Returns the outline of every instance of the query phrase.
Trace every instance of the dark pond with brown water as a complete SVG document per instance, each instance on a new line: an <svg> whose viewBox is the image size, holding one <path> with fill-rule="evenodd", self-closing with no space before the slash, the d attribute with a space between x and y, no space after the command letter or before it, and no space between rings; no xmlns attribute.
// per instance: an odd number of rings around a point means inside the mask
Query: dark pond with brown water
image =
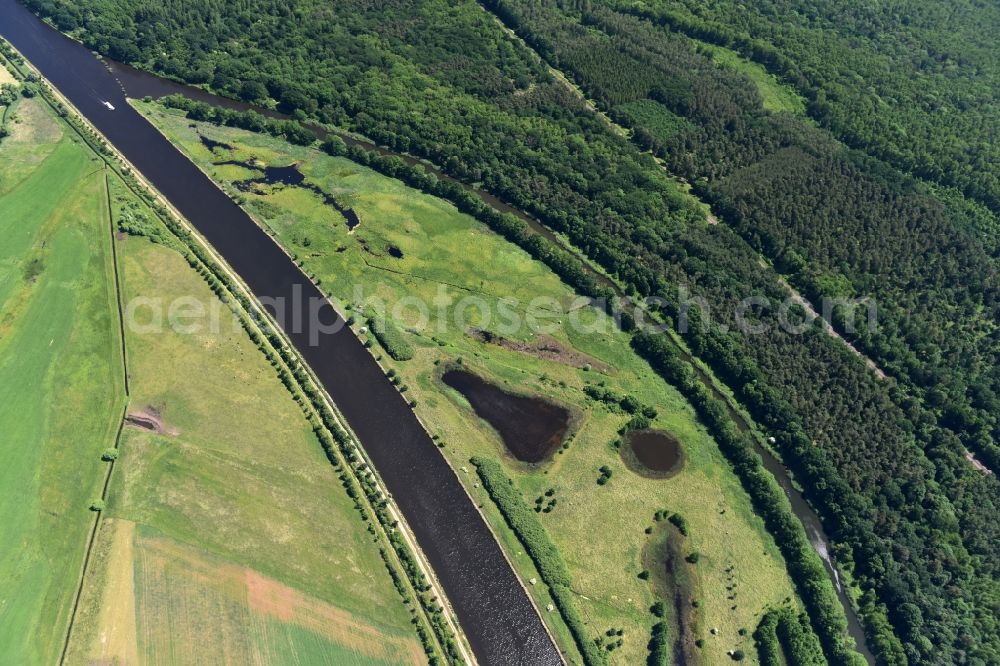
<svg viewBox="0 0 1000 666"><path fill-rule="evenodd" d="M561 444L569 428L570 414L567 409L539 397L530 397L511 393L472 373L462 370L449 370L442 377L443 382L458 391L467 399L478 416L489 423L499 434L509 452L520 461L530 463L542 462L551 456Z"/></svg>
<svg viewBox="0 0 1000 666"><path fill-rule="evenodd" d="M646 476L666 477L677 473L683 465L683 452L679 440L669 432L658 430L646 430L631 431L623 438L622 447L622 455L629 467Z"/></svg>

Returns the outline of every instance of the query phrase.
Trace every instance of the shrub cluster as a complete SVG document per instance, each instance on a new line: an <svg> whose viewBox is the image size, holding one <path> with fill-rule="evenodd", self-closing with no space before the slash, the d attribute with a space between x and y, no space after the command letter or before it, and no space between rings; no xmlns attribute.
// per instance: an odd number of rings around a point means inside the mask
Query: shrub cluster
<svg viewBox="0 0 1000 666"><path fill-rule="evenodd" d="M784 662L776 632L779 612L772 610L764 614L753 635L755 640L759 662L763 666L782 666Z"/></svg>
<svg viewBox="0 0 1000 666"><path fill-rule="evenodd" d="M607 484L610 480L613 474L613 470L609 467L605 465L599 468L600 475L597 480L597 484L602 486Z"/></svg>
<svg viewBox="0 0 1000 666"><path fill-rule="evenodd" d="M649 420L656 418L657 410L653 407L645 405L633 396L629 395L622 395L602 385L586 384L582 391L589 397L603 403L611 410L617 413L622 413L644 417Z"/></svg>
<svg viewBox="0 0 1000 666"><path fill-rule="evenodd" d="M402 332L388 316L373 316L368 319L369 326L372 333L389 355L396 361L406 361L413 358L414 351Z"/></svg>
<svg viewBox="0 0 1000 666"><path fill-rule="evenodd" d="M649 652L647 663L648 666L668 666L670 658L669 632L666 622L661 621L653 625L651 632L651 639L648 646Z"/></svg>
<svg viewBox="0 0 1000 666"><path fill-rule="evenodd" d="M117 229L122 233L137 237L144 237L153 242L162 244L166 242L165 231L161 225L156 223L137 205L130 201L118 201L121 204L117 218Z"/></svg>
<svg viewBox="0 0 1000 666"><path fill-rule="evenodd" d="M688 524L685 518L681 514L673 513L668 518L669 522L674 525L683 536L688 536Z"/></svg>
<svg viewBox="0 0 1000 666"><path fill-rule="evenodd" d="M763 616L754 635L761 666L779 666L785 662L790 666L822 666L827 663L817 637L810 629L806 615L796 613L792 608L771 609Z"/></svg>
<svg viewBox="0 0 1000 666"><path fill-rule="evenodd" d="M9 135L10 131L9 125L16 102L22 93L27 97L33 96L35 89L29 90L26 84L22 86L15 84L5 83L0 85L0 108L2 112L0 116L0 140ZM0 59L0 70L8 70L4 57L13 63L14 50L4 41L0 38L0 54L4 54ZM21 74L15 67L11 67L10 72L17 79L21 79Z"/></svg>

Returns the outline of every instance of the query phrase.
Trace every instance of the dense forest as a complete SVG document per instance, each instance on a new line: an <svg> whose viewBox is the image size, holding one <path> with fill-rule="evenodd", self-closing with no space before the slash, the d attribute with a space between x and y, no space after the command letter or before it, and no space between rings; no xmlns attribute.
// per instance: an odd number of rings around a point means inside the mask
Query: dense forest
<svg viewBox="0 0 1000 666"><path fill-rule="evenodd" d="M861 610L880 661L887 663L984 664L1000 662L1000 525L1000 484L965 460L966 447L1000 470L997 261L996 53L975 2L958 2L952 12L915 0L882 10L845 4L772 0L736 10L732 1L636 4L514 0L390 2L165 0L31 0L27 3L102 53L219 92L360 132L386 145L427 158L458 179L476 183L562 232L636 294L674 298L680 284L711 303L714 325L690 327L687 341L768 429L834 538L837 558L865 591ZM754 313L773 328L767 335L741 336L733 315L736 302L752 293L784 300L779 272L808 296L872 296L879 305L879 329L838 327L892 376L881 382L860 360L817 328L799 336L779 330L773 310ZM741 70L720 65L709 44L729 46L767 66L807 97L809 117L768 111L754 82ZM633 136L622 137L546 67L561 69ZM711 226L669 174L684 177L724 223ZM509 37L494 15L527 42ZM662 157L668 175L645 150Z"/></svg>
<svg viewBox="0 0 1000 666"><path fill-rule="evenodd" d="M874 333L859 325L856 340L882 367L910 381L991 466L1000 464L1000 451L997 447L1000 374L995 363L999 344L996 262L975 230L973 202L942 201L921 193L921 185L844 149L801 119L763 112L754 88L693 50L689 42L632 17L596 7L580 16L580 21L555 22L537 3L525 12L523 24L503 2L496 8L515 25L531 25L521 31L552 61L571 72L620 121L636 129L638 142L660 153L675 172L694 180L699 191L758 250L795 278L796 285L818 302L822 296L871 296L879 303L881 325ZM647 118L656 103L664 114L679 115L686 123L666 136L657 133ZM644 114L634 114L637 101Z"/></svg>
<svg viewBox="0 0 1000 666"><path fill-rule="evenodd" d="M887 3L845 3L826 0L765 0L745 4L734 0L650 0L646 2L614 1L622 10L650 18L705 41L733 47L789 80L809 98L809 113L853 147L862 147L914 175L952 186L1000 211L1000 149L997 119L1000 114L1000 62L995 45L1000 35L1000 5L980 0L960 0L944 3L910 0Z"/></svg>

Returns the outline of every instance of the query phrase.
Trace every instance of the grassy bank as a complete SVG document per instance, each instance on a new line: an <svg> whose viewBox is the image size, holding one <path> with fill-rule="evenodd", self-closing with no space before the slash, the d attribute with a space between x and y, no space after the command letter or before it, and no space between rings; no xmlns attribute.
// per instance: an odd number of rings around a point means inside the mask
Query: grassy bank
<svg viewBox="0 0 1000 666"><path fill-rule="evenodd" d="M99 493L106 465L101 459L102 451L113 443L125 397L103 165L51 115L39 99L19 101L17 117L0 146L0 433L0 456L5 460L0 476L0 510L5 516L0 531L0 581L0 652L9 663L56 663L61 652L88 534L95 519L88 506Z"/></svg>
<svg viewBox="0 0 1000 666"><path fill-rule="evenodd" d="M126 301L165 305L191 297L217 316L192 333L147 326L146 312L136 309L136 326L127 330L134 413L156 416L156 429L127 428L107 512L114 519L102 526L97 549L109 556L88 581L70 660L77 663L139 654L141 661L207 659L214 662L259 660L272 664L302 663L413 664L427 660L410 626L410 616L387 574L378 547L329 464L311 426L239 322L175 248L128 235L118 241ZM113 194L116 218L123 226L156 231L154 217L120 187ZM132 600L134 617L123 620L108 615L108 609L119 605L118 595ZM132 556L118 566L110 567L120 539Z"/></svg>
<svg viewBox="0 0 1000 666"><path fill-rule="evenodd" d="M0 542L19 545L0 554L0 652L9 663L59 663L71 612L76 611L66 663L227 663L399 665L428 661L400 595L409 589L386 572L386 557L373 530L360 517L303 411L237 318L182 255L183 248L147 206L39 96L19 101L12 134L0 144L0 425L5 466L0 497L6 516ZM211 314L201 331L182 330L169 321L170 306L176 303L201 303ZM84 553L96 516L89 508L102 508L78 606L74 607ZM126 401L123 343L127 346L130 400L120 448L113 450ZM127 321L125 341L120 335L115 248ZM99 499L112 460L116 470L106 502ZM159 311L163 326L148 326Z"/></svg>
<svg viewBox="0 0 1000 666"><path fill-rule="evenodd" d="M474 475L462 470L474 454L498 458L528 504L551 489L557 502L551 512L537 514L573 578L571 594L591 639L622 628L621 645L606 654L612 663L633 664L646 660L651 626L658 620L648 610L659 597L643 573L642 550L656 512L666 509L683 515L690 526L689 547L702 553L692 585L684 594L699 606L693 618L705 643L699 654L706 663L719 663L729 650L752 645L739 629L753 629L767 606L795 597L780 556L726 462L685 401L630 350L627 336L608 325L599 335L557 325L548 335L533 334L526 322L503 331L507 343L486 342L468 330L475 327L498 330L498 320L474 307L459 308L464 298L474 295L495 314L505 302L524 320L533 297L546 297L535 313L562 311L549 321L569 321L571 310L582 323L605 324L603 315L584 304L544 266L449 205L345 160L244 131L196 124L154 105L138 104L166 134L236 197L337 298L356 313L375 296L388 306L390 317L414 352L412 359L397 363L373 345L373 351L395 373L476 501L480 504L524 581L540 575ZM568 446L547 463L530 467L507 456L496 434L474 416L464 398L439 382L440 369L459 359L469 369L520 393L540 393L571 407L578 415ZM669 430L681 440L687 459L685 470L669 480L646 479L629 471L613 444L631 416L616 406L588 397L583 388L598 385L658 410L651 426ZM255 158L272 167L297 162L306 180L359 214L361 225L350 234L343 218L314 193L299 187L258 185L250 192L240 191L235 182L260 177L259 171L210 163ZM581 659L566 628L546 608L554 599L542 583L528 587L564 649L577 661ZM235 148L213 154L203 145L198 132ZM412 298L445 305L443 313L433 306L424 320ZM597 486L601 466L612 470L610 481ZM727 587L733 585L744 592L734 605ZM464 322L455 323L456 310L465 312Z"/></svg>

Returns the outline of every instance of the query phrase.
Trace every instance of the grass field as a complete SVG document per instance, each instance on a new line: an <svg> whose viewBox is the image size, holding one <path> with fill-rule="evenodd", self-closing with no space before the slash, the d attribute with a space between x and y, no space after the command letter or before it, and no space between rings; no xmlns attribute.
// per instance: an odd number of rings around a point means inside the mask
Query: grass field
<svg viewBox="0 0 1000 666"><path fill-rule="evenodd" d="M125 400L103 165L82 145L73 140L36 99L21 101L12 135L0 143L0 430L0 454L4 462L0 474L0 544L0 652L5 663L48 664L57 663L93 517L88 505L99 493L106 466L100 455L113 441Z"/></svg>
<svg viewBox="0 0 1000 666"><path fill-rule="evenodd" d="M138 639L143 648L141 663L154 664L282 664L323 664L353 666L388 666L405 662L408 640L400 640L342 610L318 601L252 570L243 568L158 535L146 527L133 536L137 553L134 578ZM421 663L419 645L412 653L411 663ZM179 640L184 636L195 636L201 640Z"/></svg>
<svg viewBox="0 0 1000 666"><path fill-rule="evenodd" d="M227 663L292 664L414 664L426 659L377 549L302 414L261 353L183 257L172 248L133 236L117 241L126 300L143 299L150 305L134 310L137 327L126 327L132 393L130 411L156 415L162 426L158 432L127 427L110 496L106 521L98 538L99 557L86 586L70 661L80 663L138 655L140 663L163 664ZM158 303L166 309L178 298L194 299L220 314L201 330L184 334L167 326L161 331L145 330ZM116 214L146 214L118 188L112 191ZM131 604L133 612L109 613Z"/></svg>
<svg viewBox="0 0 1000 666"><path fill-rule="evenodd" d="M700 48L711 54L712 59L721 66L738 71L748 76L758 88L762 98L764 108L776 112L785 112L797 114L805 114L805 99L790 86L782 82L766 70L763 65L745 58L735 51L724 47L702 42L697 42Z"/></svg>
<svg viewBox="0 0 1000 666"><path fill-rule="evenodd" d="M686 599L699 602L692 614L696 634L706 642L698 653L705 663L725 663L728 651L738 647L753 655L751 634L764 609L795 597L783 561L726 462L683 398L631 352L626 336L610 326L600 335L559 326L551 334L556 344L533 334L525 324L503 333L525 349L541 341L558 353L528 352L487 344L466 332L471 325L495 330L499 322L471 306L462 325L451 319L464 298L474 295L495 313L502 299L517 299L510 311L524 315L529 300L540 295L550 300L537 308L562 311L551 320L568 320L573 307L581 320L594 323L604 316L581 304L549 270L449 205L347 161L243 131L198 125L152 104L137 104L165 133L239 199L339 299L357 310L367 297L383 298L416 354L412 360L396 363L383 354L382 362L400 374L419 415L444 445L443 451L491 521L525 582L538 575L485 493L465 469L472 454L501 458L529 504L551 487L559 503L553 511L539 515L571 571L579 608L594 638L610 629L623 629L622 646L609 654L613 664L645 663L650 630L657 577L639 579L654 513L664 509L684 515L691 532L677 548L701 554L697 564L685 564ZM438 377L443 366L459 359L469 368L519 392L538 392L570 407L576 415L570 447L542 466L526 466L507 457L496 434L476 418L460 395L443 386ZM685 471L668 480L651 480L630 472L611 444L628 417L586 397L584 385L600 383L620 394L628 394L659 411L653 426L670 430L682 440L687 458ZM231 182L256 176L242 167L213 167L211 161L252 158L276 167L298 162L308 181L357 211L362 225L349 234L343 219L316 195L297 187L261 187L258 194L238 194ZM236 147L213 155L200 142L198 132ZM550 600L542 584L528 586L543 610ZM564 627L554 619L550 623L563 646L573 653ZM414 297L433 304L424 327ZM597 486L600 466L612 468L611 482Z"/></svg>
<svg viewBox="0 0 1000 666"><path fill-rule="evenodd" d="M654 136L662 141L667 141L676 134L692 127L690 121L673 113L662 104L650 99L642 99L620 105L621 110L625 111L633 120L633 124L641 126L650 131Z"/></svg>
<svg viewBox="0 0 1000 666"><path fill-rule="evenodd" d="M129 327L126 336L130 386L129 413L153 414L165 425L156 432L126 425L107 508L98 527L66 663L194 664L211 663L393 665L423 663L427 660L374 543L297 405L234 317L168 240L164 245L122 235L112 240L112 225L122 221L149 230L159 225L141 202L39 98L20 100L11 134L0 143L0 446L5 465L0 473L0 544L0 663L58 664L95 515L89 505L100 496L109 465L101 456L114 445L126 400L113 246L117 248L125 299L138 298L165 311L178 298L197 300L216 312L218 327L191 334Z"/></svg>

